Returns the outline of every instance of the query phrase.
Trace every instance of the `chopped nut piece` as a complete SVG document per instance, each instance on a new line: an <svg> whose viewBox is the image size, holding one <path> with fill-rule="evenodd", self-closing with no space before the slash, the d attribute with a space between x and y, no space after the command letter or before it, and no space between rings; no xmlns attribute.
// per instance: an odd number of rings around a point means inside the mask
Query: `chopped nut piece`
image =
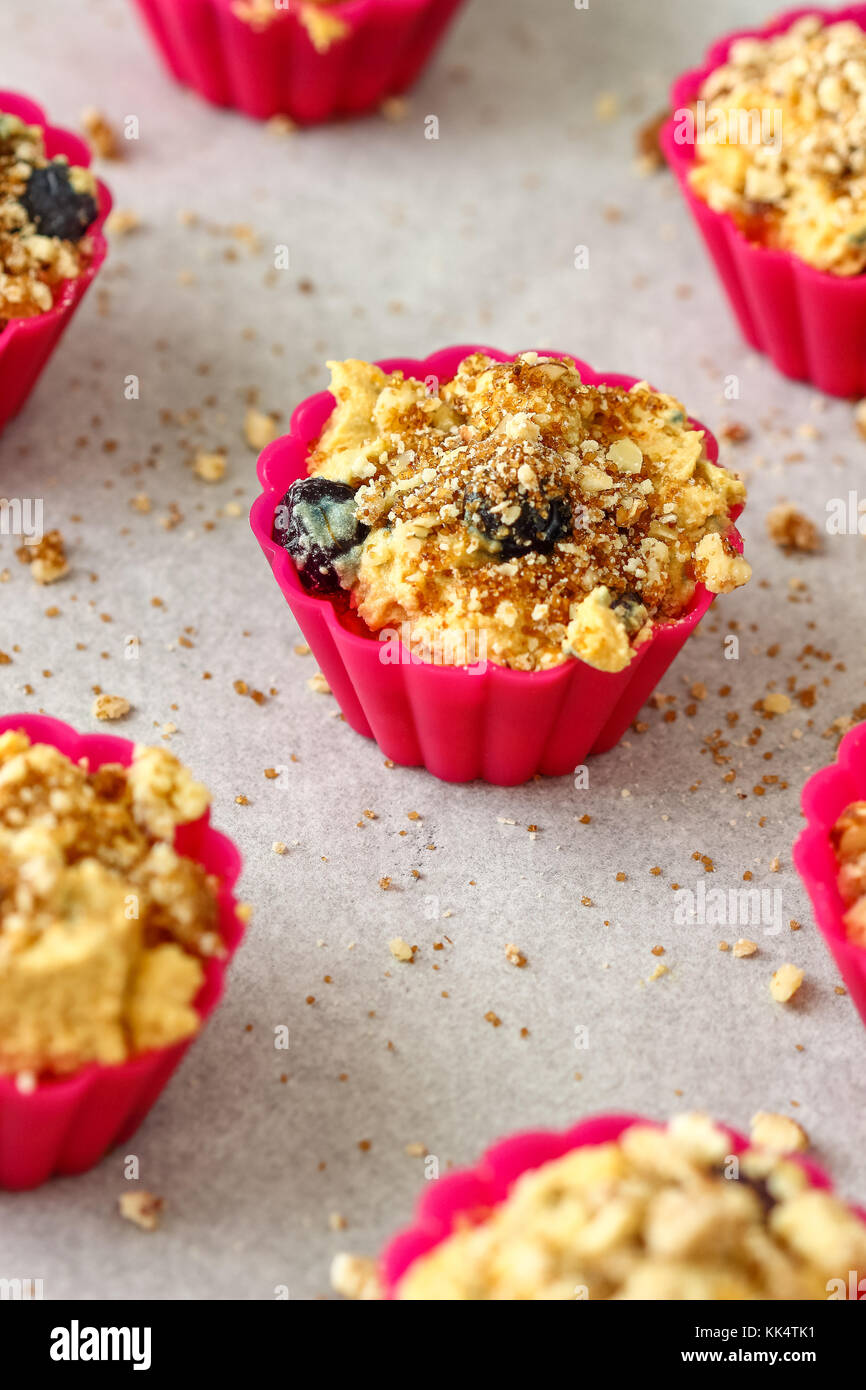
<svg viewBox="0 0 866 1390"><path fill-rule="evenodd" d="M804 971L792 964L788 963L779 968L772 976L770 984L770 992L774 1000L778 1002L788 1002L801 987L804 977Z"/></svg>
<svg viewBox="0 0 866 1390"><path fill-rule="evenodd" d="M398 960L405 963L411 963L414 958L414 952L412 947L402 938L397 937L389 941L389 949L393 957Z"/></svg>
<svg viewBox="0 0 866 1390"><path fill-rule="evenodd" d="M118 1200L118 1207L121 1216L145 1231L153 1231L158 1228L164 1205L163 1199L143 1189L135 1189L121 1195Z"/></svg>
<svg viewBox="0 0 866 1390"><path fill-rule="evenodd" d="M518 968L523 968L527 963L527 958L524 954L516 945L510 943L505 945L505 954L508 961L514 966Z"/></svg>
<svg viewBox="0 0 866 1390"><path fill-rule="evenodd" d="M738 958L750 957L755 954L758 950L757 944L749 939L740 938L734 945L733 950L733 955Z"/></svg>
<svg viewBox="0 0 866 1390"><path fill-rule="evenodd" d="M30 573L37 583L45 585L55 582L67 574L69 569L62 535L59 530L55 529L46 533L36 545L26 544L15 550L19 561L30 565Z"/></svg>
<svg viewBox="0 0 866 1390"><path fill-rule="evenodd" d="M792 1118L778 1113L761 1111L754 1116L751 1123L750 1139L753 1144L783 1154L806 1150L809 1146L810 1140L805 1130Z"/></svg>

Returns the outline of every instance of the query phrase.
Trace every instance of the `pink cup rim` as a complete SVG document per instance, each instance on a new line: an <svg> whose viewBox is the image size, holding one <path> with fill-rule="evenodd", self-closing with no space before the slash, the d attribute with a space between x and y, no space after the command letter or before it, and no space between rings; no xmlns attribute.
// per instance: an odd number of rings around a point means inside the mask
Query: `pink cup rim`
<svg viewBox="0 0 866 1390"><path fill-rule="evenodd" d="M837 818L851 801L850 787L859 785L861 799L866 799L866 720L848 731L839 744L834 762L811 775L802 788L801 807L807 823L794 844L792 857L810 892L819 928L831 946L859 964L861 969L866 968L866 947L855 942L848 935L843 920L846 909L838 887L838 868L830 840L830 833ZM826 850L833 855L834 872L828 879L819 866ZM836 811L828 810L835 805Z"/></svg>
<svg viewBox="0 0 866 1390"><path fill-rule="evenodd" d="M452 1172L432 1183L417 1202L413 1221L388 1242L380 1258L380 1273L387 1300L395 1298L402 1279L419 1259L444 1242L453 1232L460 1218L482 1219L505 1201L518 1178L579 1148L616 1141L624 1131L638 1124L664 1129L664 1122L631 1113L612 1112L589 1116L565 1131L548 1129L515 1133L489 1147L474 1166ZM781 1156L799 1164L814 1188L834 1191L832 1180L821 1166L797 1153ZM740 1132L714 1121L730 1140L734 1155L755 1146ZM847 1203L860 1219L866 1222L866 1210Z"/></svg>
<svg viewBox="0 0 866 1390"><path fill-rule="evenodd" d="M291 603L323 617L332 638L345 646L361 648L378 637L371 629L365 635L345 628L333 603L327 597L317 597L303 587L287 551L273 539L273 517L287 489L280 482L285 454L298 443L309 454L309 445L318 438L337 401L327 389L303 400L292 413L288 432L268 445L258 457L257 472L264 491L255 499L250 512L250 526L270 562L277 581ZM464 357L481 352L497 362L515 361L521 352L510 354L485 345L457 345L440 349L421 359L399 357L380 360L374 364L387 373L398 370L422 380L432 375L443 381L451 380ZM608 372L600 373L568 351L549 349L523 349L547 357L571 359L585 384L619 387L628 390L643 378ZM556 684L579 658L573 657L546 670L529 672L514 670L491 661L487 663L506 686ZM693 628L706 613L715 596L699 583L686 609L675 620L656 624L644 647L649 648L658 634L684 623ZM705 434L704 447L709 460L718 465L718 443L711 431L700 421L689 415L686 423ZM743 542L734 524L742 509L732 510L727 538L741 551ZM430 665L434 679L447 680L457 667Z"/></svg>
<svg viewBox="0 0 866 1390"><path fill-rule="evenodd" d="M224 972L244 936L245 928L237 914L237 903L232 893L242 870L242 858L233 841L210 825L210 807L193 826L201 825L206 833L206 844L220 854L218 899L221 909L232 911L231 924L222 941L228 954L216 963L223 968L216 974L207 974L193 1005L199 1015L199 1028L190 1038L181 1040L182 1044L195 1041L222 996ZM22 713L0 716L0 735L12 730L24 732L32 741L50 744L72 759L86 757L94 769L110 761L130 765L135 741L100 733L81 733L72 726L51 716ZM131 1078L148 1072L157 1058L177 1053L178 1043L139 1053L122 1062L111 1064L89 1063L67 1076L40 1078L34 1096L50 1095L68 1100L86 1092L93 1077L104 1073ZM20 1103L22 1096L14 1075L0 1073L0 1101L14 1095Z"/></svg>
<svg viewBox="0 0 866 1390"><path fill-rule="evenodd" d="M866 296L866 272L849 277L816 268L790 250L768 247L747 237L731 214L713 209L691 189L688 172L695 159L695 146L678 143L673 136L677 121L675 113L667 121L660 132L660 140L669 163L691 195L706 211L719 221L728 224L729 232L741 246L761 257L768 266L795 266L798 276L817 285L845 286L848 293ZM674 113L689 105L697 97L705 79L725 62L732 44L742 38L767 38L786 31L799 19L814 16L833 23L850 20L866 30L866 3L833 9L810 6L787 10L762 25L735 30L715 41L707 50L702 66L686 71L673 82L670 91L670 105Z"/></svg>
<svg viewBox="0 0 866 1390"><path fill-rule="evenodd" d="M112 206L112 197L105 184L97 178L98 216L85 234L92 239L93 249L89 263L78 277L58 283L53 289L54 303L51 309L30 317L8 319L0 335L0 354L9 347L16 337L38 332L41 327L55 321L67 313L94 278L106 257L108 247L103 228ZM0 112L19 117L29 124L43 127L47 155L66 154L74 164L89 168L92 162L92 152L84 140L68 129L50 123L42 107L24 94L0 88Z"/></svg>

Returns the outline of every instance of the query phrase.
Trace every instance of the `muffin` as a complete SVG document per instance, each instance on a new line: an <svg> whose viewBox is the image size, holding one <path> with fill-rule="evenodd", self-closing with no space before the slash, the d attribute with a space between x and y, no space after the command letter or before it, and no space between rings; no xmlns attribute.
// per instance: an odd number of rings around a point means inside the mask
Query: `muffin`
<svg viewBox="0 0 866 1390"><path fill-rule="evenodd" d="M0 428L20 409L104 258L106 247L101 231L111 201L106 189L92 176L86 146L74 136L47 125L41 109L18 95L0 91Z"/></svg>
<svg viewBox="0 0 866 1390"><path fill-rule="evenodd" d="M663 134L664 146L715 261L749 342L770 355L781 371L839 395L862 393L866 382L866 350L863 346L866 321L866 100L866 36L860 18L821 13L783 17L764 29L715 44L703 69L680 78L672 92L673 115Z"/></svg>
<svg viewBox="0 0 866 1390"><path fill-rule="evenodd" d="M715 444L675 400L629 378L603 379L571 358L456 348L419 363L332 363L332 392L305 403L293 417L291 436L268 447L259 462L266 493L253 508L253 527L350 723L375 737L394 761L424 764L453 781L477 775L506 782L573 769L583 753L613 746L707 607L713 594L739 587L750 575L732 525L745 497L741 482L715 463Z"/></svg>
<svg viewBox="0 0 866 1390"><path fill-rule="evenodd" d="M238 936L235 907L227 892L236 869L231 855L222 854L226 873L216 873L223 844L207 828L208 792L166 748L133 747L118 739L94 739L103 756L91 759L51 737L53 721L4 719L0 740L0 1163L0 1183L17 1186L4 1173L13 1134L12 1111L29 1102L31 1126L38 1128L41 1106L56 1115L58 1104L82 1077L107 1078L116 1090L127 1074L144 1074L163 1057L176 1061L203 1021L202 999L218 985ZM125 1121L127 1108L115 1099L117 1124ZM114 746L124 761L104 757ZM27 1146L19 1134L18 1157Z"/></svg>
<svg viewBox="0 0 866 1390"><path fill-rule="evenodd" d="M283 4L264 0L136 0L147 25L174 77L214 104L234 107L255 118L287 117L304 125L366 112L411 87L463 0L289 0Z"/></svg>
<svg viewBox="0 0 866 1390"><path fill-rule="evenodd" d="M748 1142L699 1114L677 1116L665 1126L629 1118L605 1117L586 1122L567 1135L525 1135L491 1149L475 1171L443 1179L455 1192L424 1200L414 1227L389 1246L381 1265L385 1296L406 1300L823 1300L849 1286L849 1271L866 1271L866 1227L862 1215L833 1194L821 1172L778 1151L805 1137L780 1117L762 1116L772 1147Z"/></svg>

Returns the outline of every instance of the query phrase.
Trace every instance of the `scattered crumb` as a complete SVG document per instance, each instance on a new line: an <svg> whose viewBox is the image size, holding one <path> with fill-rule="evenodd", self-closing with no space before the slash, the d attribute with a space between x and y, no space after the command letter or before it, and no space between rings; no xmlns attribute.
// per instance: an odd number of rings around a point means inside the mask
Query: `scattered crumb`
<svg viewBox="0 0 866 1390"><path fill-rule="evenodd" d="M741 938L734 944L733 951L733 955L738 958L750 957L758 952L758 947L756 943L748 939Z"/></svg>
<svg viewBox="0 0 866 1390"><path fill-rule="evenodd" d="M106 219L105 230L109 235L123 237L139 229L141 225L141 220L137 213L130 209L115 208Z"/></svg>
<svg viewBox="0 0 866 1390"><path fill-rule="evenodd" d="M389 941L389 949L393 957L401 962L410 963L414 960L414 952L412 947L402 938L397 937Z"/></svg>
<svg viewBox="0 0 866 1390"><path fill-rule="evenodd" d="M165 1200L143 1189L135 1189L121 1195L118 1200L118 1206L121 1217L147 1231L153 1231L158 1228Z"/></svg>
<svg viewBox="0 0 866 1390"><path fill-rule="evenodd" d="M789 697L781 692L772 692L761 701L763 709L768 713L775 714L784 714L789 712L792 707L792 703Z"/></svg>
<svg viewBox="0 0 866 1390"><path fill-rule="evenodd" d="M337 1254L333 1259L330 1272L330 1280L333 1291L343 1297L356 1301L379 1301L383 1295L378 1273L377 1263L374 1259L343 1252Z"/></svg>
<svg viewBox="0 0 866 1390"><path fill-rule="evenodd" d="M100 157L110 160L116 160L122 158L122 147L116 133L104 113L92 106L86 108L81 114L81 125L95 153Z"/></svg>
<svg viewBox="0 0 866 1390"><path fill-rule="evenodd" d="M769 538L783 550L811 553L817 552L821 547L821 541L817 528L813 522L790 504L781 504L771 509L766 518L766 526Z"/></svg>
<svg viewBox="0 0 866 1390"><path fill-rule="evenodd" d="M508 961L514 966L518 968L523 968L527 963L527 956L515 945L510 943L505 945L505 954Z"/></svg>
<svg viewBox="0 0 866 1390"><path fill-rule="evenodd" d="M16 549L16 555L20 562L30 565L30 574L37 583L45 585L55 582L67 574L69 570L63 538L59 530L54 529L46 533L36 545L26 544Z"/></svg>
<svg viewBox="0 0 866 1390"><path fill-rule="evenodd" d="M274 417L251 407L246 412L244 423L244 437L249 447L257 452L262 450L277 437L278 427Z"/></svg>
<svg viewBox="0 0 866 1390"><path fill-rule="evenodd" d="M778 1002L788 1002L801 987L804 977L804 970L787 962L773 974L770 984L770 992L774 1000Z"/></svg>
<svg viewBox="0 0 866 1390"><path fill-rule="evenodd" d="M205 481L211 483L219 481L226 475L226 457L220 453L198 452L194 460L194 473Z"/></svg>
<svg viewBox="0 0 866 1390"><path fill-rule="evenodd" d="M93 703L91 712L94 717L100 720L107 721L121 719L131 711L131 703L123 697L105 693L97 695Z"/></svg>
<svg viewBox="0 0 866 1390"><path fill-rule="evenodd" d="M326 678L321 672L317 672L315 675L308 679L307 684L309 689L315 693L323 694L327 695L332 693L331 688Z"/></svg>

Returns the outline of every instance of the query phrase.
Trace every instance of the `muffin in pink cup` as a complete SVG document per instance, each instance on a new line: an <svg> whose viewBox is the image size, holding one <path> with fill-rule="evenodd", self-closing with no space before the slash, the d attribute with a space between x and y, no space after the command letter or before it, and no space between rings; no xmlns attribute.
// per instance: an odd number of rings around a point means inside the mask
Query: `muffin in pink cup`
<svg viewBox="0 0 866 1390"><path fill-rule="evenodd" d="M835 763L814 774L804 785L801 805L807 824L794 845L793 861L808 891L818 926L839 968L861 1017L866 1024L866 723L861 723L846 734L839 746Z"/></svg>
<svg viewBox="0 0 866 1390"><path fill-rule="evenodd" d="M489 1148L476 1166L433 1181L418 1204L413 1222L387 1245L375 1273L349 1257L337 1257L332 1277L339 1292L394 1300L465 1301L820 1299L858 1297L857 1285L866 1270L866 1222L863 1211L844 1204L821 1169L792 1152L808 1140L789 1117L764 1113L754 1118L751 1140L701 1114L678 1115L665 1126L633 1115L608 1114L584 1120L566 1132L536 1131L515 1135Z"/></svg>
<svg viewBox="0 0 866 1390"><path fill-rule="evenodd" d="M258 465L264 491L253 505L250 524L347 720L397 764L423 766L445 780L515 785L535 775L573 773L589 753L605 751L617 742L708 608L714 593L744 583L749 574L733 524L745 498L741 482L716 464L716 442L673 400L628 377L599 374L571 357L457 346L420 360L332 364L332 387L298 406L287 435L265 448Z"/></svg>
<svg viewBox="0 0 866 1390"><path fill-rule="evenodd" d="M862 131L866 114L866 4L837 10L801 9L786 12L763 27L737 32L712 45L702 66L679 77L670 91L673 114L662 131L662 146L721 279L745 338L784 374L838 396L864 395L866 382L866 156Z"/></svg>
<svg viewBox="0 0 866 1390"><path fill-rule="evenodd" d="M89 172L90 153L85 143L72 133L47 124L42 109L24 96L0 90L0 430L20 410L102 263L108 250L102 228L112 205L108 189Z"/></svg>
<svg viewBox="0 0 866 1390"><path fill-rule="evenodd" d="M136 1130L222 995L227 966L243 935L245 914L232 895L242 862L232 842L209 826L208 793L166 748L142 748L120 738L80 733L53 718L25 714L0 717L0 1189L30 1189L53 1175L83 1172Z"/></svg>
<svg viewBox="0 0 866 1390"><path fill-rule="evenodd" d="M217 106L233 107L258 120L282 115L304 125L370 112L385 99L406 91L419 75L463 0L136 0L148 27L174 78Z"/></svg>

